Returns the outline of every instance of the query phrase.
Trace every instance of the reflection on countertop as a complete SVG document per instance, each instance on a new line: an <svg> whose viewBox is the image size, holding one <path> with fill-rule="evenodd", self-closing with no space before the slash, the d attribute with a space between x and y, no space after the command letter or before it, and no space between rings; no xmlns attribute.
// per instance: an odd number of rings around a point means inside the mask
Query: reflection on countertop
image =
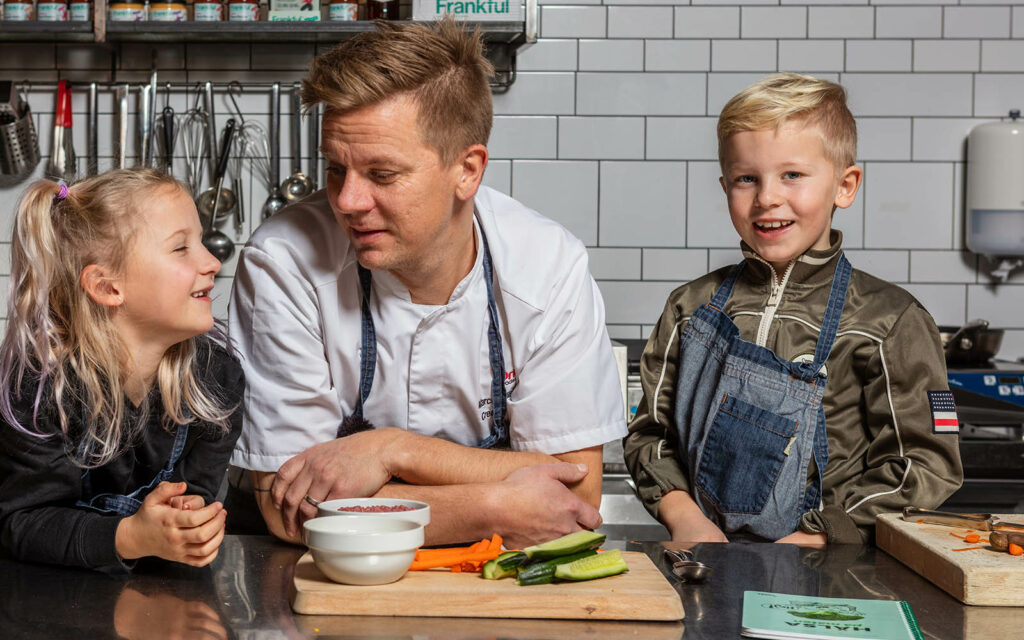
<svg viewBox="0 0 1024 640"><path fill-rule="evenodd" d="M714 576L705 584L684 584L669 577L687 612L683 623L380 617L306 616L292 614L288 603L294 566L304 550L263 536L226 536L219 555L211 567L196 569L153 560L141 562L133 576L115 577L93 572L21 563L0 557L0 625L4 638L307 638L319 636L375 638L648 638L717 640L739 636L742 595L746 589L831 597L899 599L909 600L928 639L959 640L987 637L1012 638L1019 634L1020 609L963 606L880 550L840 544L821 550L765 543L698 544L610 541L607 546L646 552L667 576L671 576L662 549L690 547L696 559L714 567Z"/></svg>

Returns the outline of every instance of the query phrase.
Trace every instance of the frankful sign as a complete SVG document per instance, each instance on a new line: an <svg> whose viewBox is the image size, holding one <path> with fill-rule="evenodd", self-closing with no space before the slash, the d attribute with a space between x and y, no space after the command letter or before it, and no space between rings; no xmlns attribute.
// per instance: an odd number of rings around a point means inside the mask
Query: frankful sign
<svg viewBox="0 0 1024 640"><path fill-rule="evenodd" d="M430 20L450 14L457 18L472 21L523 21L522 0L414 0L413 9L413 20Z"/></svg>

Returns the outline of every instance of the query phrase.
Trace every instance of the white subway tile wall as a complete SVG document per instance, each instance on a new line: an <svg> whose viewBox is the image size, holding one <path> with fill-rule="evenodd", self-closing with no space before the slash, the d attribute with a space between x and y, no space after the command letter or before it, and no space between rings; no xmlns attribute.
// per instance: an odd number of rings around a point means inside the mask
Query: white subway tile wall
<svg viewBox="0 0 1024 640"><path fill-rule="evenodd" d="M983 316L1006 331L1002 356L1024 357L1024 272L993 286L990 261L967 251L963 245L966 138L972 127L1024 107L1024 4L1006 0L541 0L539 42L519 52L517 79L509 91L495 95L495 121L485 182L562 223L588 246L591 268L605 298L609 333L616 338L646 338L672 288L741 258L718 178L716 116L729 97L770 72L809 72L846 85L859 130L859 160L865 170L865 183L854 205L834 215L854 266L907 287L943 325ZM327 44L124 44L111 50L90 44L0 43L0 77L46 84L60 79L109 81L113 63L118 81L144 83L154 54L163 80L178 82L291 82L301 78L311 58ZM15 201L25 184L0 183L0 284L6 291L10 257L9 237ZM44 156L52 134L54 94L37 88L28 92ZM101 92L99 150L102 168L111 167L116 125L113 96ZM247 201L255 205L241 234L224 225L240 248L259 221L258 205L267 197L262 182L253 178L246 183ZM246 90L237 100L245 118L266 124L270 108L265 90ZM85 92L76 87L74 140L80 156L85 152ZM214 309L225 315L235 262L231 259L218 279ZM182 112L190 106L192 96L174 93L170 104ZM217 103L219 123L226 121L231 107L221 93ZM283 173L289 171L287 118L283 125ZM174 167L183 176L184 161L179 150ZM134 127L129 127L129 149L134 150Z"/></svg>

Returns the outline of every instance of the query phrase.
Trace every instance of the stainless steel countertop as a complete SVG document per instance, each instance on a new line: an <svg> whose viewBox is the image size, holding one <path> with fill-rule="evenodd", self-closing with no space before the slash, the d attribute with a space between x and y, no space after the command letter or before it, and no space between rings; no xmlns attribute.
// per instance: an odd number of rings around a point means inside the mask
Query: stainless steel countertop
<svg viewBox="0 0 1024 640"><path fill-rule="evenodd" d="M714 567L714 576L704 585L683 585L670 578L683 601L687 619L682 623L315 616L294 615L287 604L293 566L304 551L263 536L227 536L213 565L201 570L157 561L143 561L133 576L113 577L93 572L27 564L0 558L0 629L5 639L36 638L307 638L320 636L378 638L643 638L720 640L739 637L742 591L761 590L830 597L908 599L928 639L960 640L984 637L1020 638L1021 608L965 607L879 550L838 544L822 551L767 543L700 544L693 547L696 558ZM663 543L610 542L606 546L647 552L664 571Z"/></svg>

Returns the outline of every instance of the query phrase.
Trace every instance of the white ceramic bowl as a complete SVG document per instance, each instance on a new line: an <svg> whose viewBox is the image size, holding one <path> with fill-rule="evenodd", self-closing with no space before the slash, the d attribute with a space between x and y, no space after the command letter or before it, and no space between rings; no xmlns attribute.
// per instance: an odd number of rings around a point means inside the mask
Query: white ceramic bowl
<svg viewBox="0 0 1024 640"><path fill-rule="evenodd" d="M366 515L343 515L336 517L315 518L304 522L304 541L311 550L314 562L318 569L331 580L345 584L360 585L386 584L400 579L407 571L424 539L423 525L407 520Z"/></svg>
<svg viewBox="0 0 1024 640"><path fill-rule="evenodd" d="M318 505L318 517L346 515L382 517L410 520L425 526L430 523L430 505L421 501L399 499L381 498L348 498L324 501ZM378 512L352 511L341 511L338 509L353 507L362 508L385 507L398 507L408 507L410 510L400 511Z"/></svg>

